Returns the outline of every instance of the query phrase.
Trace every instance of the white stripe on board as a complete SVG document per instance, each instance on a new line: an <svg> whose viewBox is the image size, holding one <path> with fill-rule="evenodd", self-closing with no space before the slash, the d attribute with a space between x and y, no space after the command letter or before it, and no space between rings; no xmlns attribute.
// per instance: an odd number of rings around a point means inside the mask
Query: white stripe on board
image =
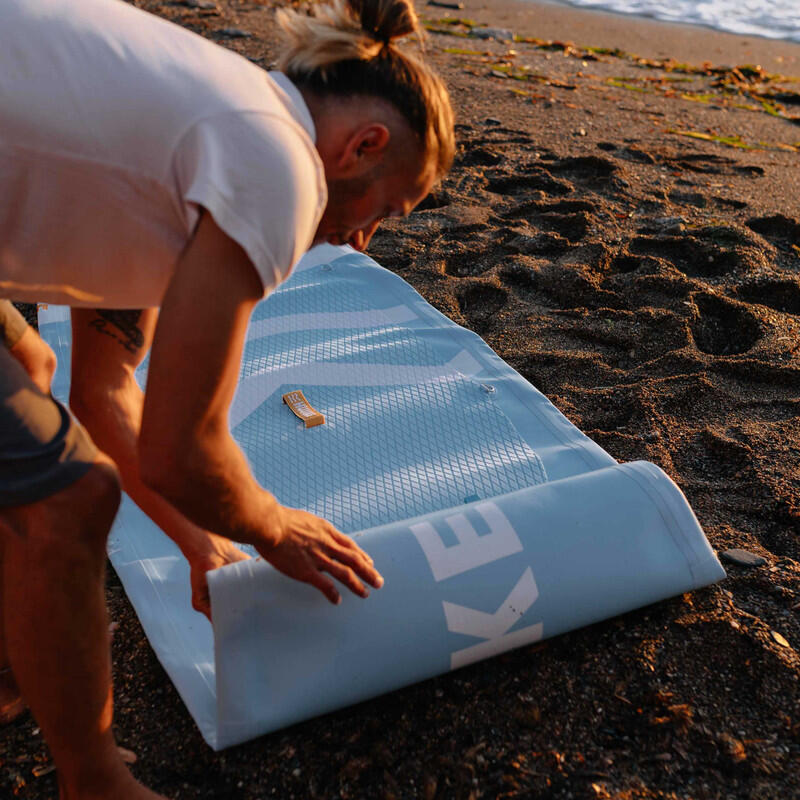
<svg viewBox="0 0 800 800"><path fill-rule="evenodd" d="M330 363L301 364L251 376L240 383L230 410L230 427L234 428L284 385L301 386L372 386L413 385L427 382L457 373L470 377L480 373L482 366L473 355L466 350L462 350L446 364L429 366L411 365Z"/></svg>
<svg viewBox="0 0 800 800"><path fill-rule="evenodd" d="M341 330L359 328L372 328L409 322L419 318L406 304L383 309L373 309L355 312L303 313L263 319L251 322L247 336L247 341L252 341L273 335L308 330Z"/></svg>

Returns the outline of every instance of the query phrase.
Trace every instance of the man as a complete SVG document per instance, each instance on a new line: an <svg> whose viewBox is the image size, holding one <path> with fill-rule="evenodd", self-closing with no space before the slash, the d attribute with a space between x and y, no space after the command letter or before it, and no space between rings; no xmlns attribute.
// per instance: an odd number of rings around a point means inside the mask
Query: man
<svg viewBox="0 0 800 800"><path fill-rule="evenodd" d="M383 217L408 214L453 160L452 119L445 89L425 66L401 52L392 41L418 28L412 7L404 0L337 0L311 20L286 14L282 21L292 41L282 72L268 75L240 57L117 0L6 0L0 12L0 293L15 300L62 302L73 307L72 407L91 437L48 396L48 350L24 331L31 348L0 347L0 530L5 647L11 668L54 756L62 797L155 798L132 778L119 757L111 732L111 688L103 589L106 537L119 502L119 484L177 542L191 564L194 607L210 615L204 572L245 556L231 542L249 543L279 570L318 589L334 604L340 600L333 578L363 597L383 582L367 554L322 518L283 506L255 481L227 425L247 323L255 304L287 275L298 257L313 243L328 241L364 248ZM132 374L153 343L146 397ZM14 688L6 679L6 705Z"/></svg>

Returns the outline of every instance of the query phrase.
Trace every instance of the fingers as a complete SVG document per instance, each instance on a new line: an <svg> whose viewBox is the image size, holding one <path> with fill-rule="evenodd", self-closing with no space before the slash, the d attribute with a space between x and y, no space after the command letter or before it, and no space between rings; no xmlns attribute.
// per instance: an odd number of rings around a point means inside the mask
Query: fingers
<svg viewBox="0 0 800 800"><path fill-rule="evenodd" d="M207 587L203 590L192 592L192 606L194 610L205 615L212 622L211 614L210 597Z"/></svg>
<svg viewBox="0 0 800 800"><path fill-rule="evenodd" d="M356 576L352 569L333 559L325 556L318 556L319 569L326 571L354 593L364 598L369 597L369 592L359 579Z"/></svg>
<svg viewBox="0 0 800 800"><path fill-rule="evenodd" d="M374 563L371 557L357 545L355 541L347 535L340 532L334 528L332 528L332 535L337 543L347 549L354 550L362 554L365 559L371 564Z"/></svg>
<svg viewBox="0 0 800 800"><path fill-rule="evenodd" d="M369 596L369 591L362 581L380 589L385 581L375 568L373 561L351 538L340 532L327 521L308 512L281 506L285 519L282 527L284 532L279 543L258 551L277 569L290 577L310 584L323 593L331 603L338 604L341 598L333 581L320 573L326 572L356 595L365 598Z"/></svg>
<svg viewBox="0 0 800 800"><path fill-rule="evenodd" d="M191 596L191 603L194 610L205 615L211 622L211 616L210 595L205 570L199 569L192 564L190 574Z"/></svg>
<svg viewBox="0 0 800 800"><path fill-rule="evenodd" d="M332 528L332 537L340 548L332 550L337 559L354 569L360 577L376 588L381 588L384 582L382 576L374 567L374 561L365 551L360 548L352 538Z"/></svg>
<svg viewBox="0 0 800 800"><path fill-rule="evenodd" d="M332 604L337 605L341 603L341 598L335 586L332 581L320 572L312 569L307 578L307 582L322 592L325 596Z"/></svg>
<svg viewBox="0 0 800 800"><path fill-rule="evenodd" d="M350 568L362 579L366 581L375 588L380 588L383 584L383 579L379 572L374 568L372 560L369 556L356 545L352 548L336 547L330 547L329 553L332 558Z"/></svg>

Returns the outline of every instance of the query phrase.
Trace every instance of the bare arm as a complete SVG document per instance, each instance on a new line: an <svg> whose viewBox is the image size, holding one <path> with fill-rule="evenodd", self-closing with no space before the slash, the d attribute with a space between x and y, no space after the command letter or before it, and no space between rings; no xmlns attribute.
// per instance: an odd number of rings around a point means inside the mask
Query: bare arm
<svg viewBox="0 0 800 800"><path fill-rule="evenodd" d="M333 602L339 602L338 590L323 571L338 579L356 594L368 595L361 579L379 588L383 581L367 556L355 543L324 520L306 512L284 507L254 480L244 456L228 430L228 412L236 385L247 324L252 310L262 295L261 283L245 252L219 229L209 214L204 215L193 239L181 259L166 294L153 345L140 442L140 459L144 480L198 525L218 532L234 540L252 544L262 556L287 575L315 586Z"/></svg>
<svg viewBox="0 0 800 800"><path fill-rule="evenodd" d="M192 600L194 608L210 617L210 607L205 572L247 557L227 539L212 534L189 521L163 498L145 486L140 479L137 443L140 429L144 397L134 377L135 370L149 349L157 319L157 310L105 310L73 309L71 313L73 334L72 373L70 405L92 436L96 444L116 462L124 488L138 506L178 544L191 566Z"/></svg>
<svg viewBox="0 0 800 800"><path fill-rule="evenodd" d="M27 372L37 387L45 394L49 394L51 382L56 368L56 358L52 350L28 324L18 309L8 300L0 299L0 344L8 347L10 353Z"/></svg>

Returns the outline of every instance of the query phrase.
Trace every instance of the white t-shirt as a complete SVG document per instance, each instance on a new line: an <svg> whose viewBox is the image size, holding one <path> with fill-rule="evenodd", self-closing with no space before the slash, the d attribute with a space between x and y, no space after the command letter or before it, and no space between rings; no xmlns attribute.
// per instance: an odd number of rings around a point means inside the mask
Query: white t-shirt
<svg viewBox="0 0 800 800"><path fill-rule="evenodd" d="M0 295L17 300L117 308L158 307L178 259L194 230L202 207L209 211L221 229L245 249L263 281L265 293L286 278L295 262L310 245L328 199L323 166L314 144L314 123L300 93L282 73L266 73L246 59L173 24L117 0L1 0L0 5Z"/></svg>

